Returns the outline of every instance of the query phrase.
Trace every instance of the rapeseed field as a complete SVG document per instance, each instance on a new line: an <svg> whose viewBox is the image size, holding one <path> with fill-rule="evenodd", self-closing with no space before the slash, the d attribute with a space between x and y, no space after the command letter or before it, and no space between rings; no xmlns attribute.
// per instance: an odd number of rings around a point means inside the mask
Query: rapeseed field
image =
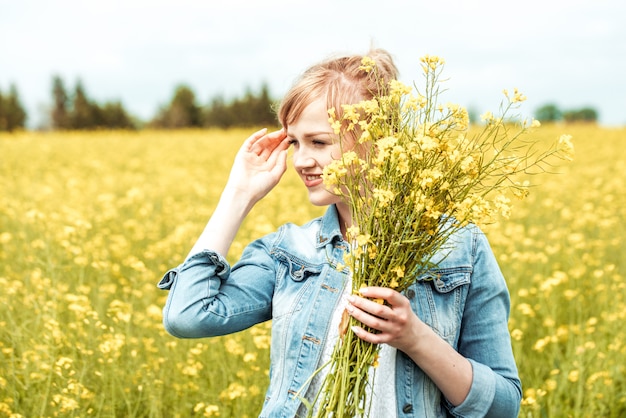
<svg viewBox="0 0 626 418"><path fill-rule="evenodd" d="M239 145L253 130L24 133L0 135L0 417L256 417L261 408L268 379L270 327L265 323L241 333L212 339L178 340L166 334L160 321L166 294L155 287L163 273L183 260L211 214ZM511 217L485 230L510 286L512 301L510 327L524 389L521 417L620 417L626 415L626 250L626 129L611 129L585 125L541 127L537 133L556 140L562 133L571 134L577 151L574 161L554 169L558 174L538 175L528 198L515 204ZM288 222L303 223L324 211L309 204L302 183L290 170L277 188L254 208L242 227L228 256L234 262L246 243Z"/></svg>

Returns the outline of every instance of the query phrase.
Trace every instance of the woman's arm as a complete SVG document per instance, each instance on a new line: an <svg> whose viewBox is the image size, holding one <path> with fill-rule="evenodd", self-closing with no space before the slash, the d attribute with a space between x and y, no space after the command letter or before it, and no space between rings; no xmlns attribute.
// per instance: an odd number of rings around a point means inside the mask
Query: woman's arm
<svg viewBox="0 0 626 418"><path fill-rule="evenodd" d="M214 212L202 233L186 259L206 249L210 249L226 257L230 247L245 217L256 203L266 195L272 188L276 186L286 169L287 150L289 146L284 129L267 134L267 130L263 129L250 136L241 147L236 157L227 183Z"/></svg>
<svg viewBox="0 0 626 418"><path fill-rule="evenodd" d="M225 258L243 220L255 204L276 186L286 169L287 150L289 145L283 130L269 133L264 129L253 134L244 142L236 157L227 183L214 212L184 263L166 273L158 286L169 291L163 314L164 326L171 334L180 338L195 338L221 335L238 331L270 318L267 307L271 306L273 277L262 241L254 242L247 247L250 253L248 262L254 270L246 274L238 274L236 279L230 276L230 266ZM233 311L237 311L239 315L233 315Z"/></svg>

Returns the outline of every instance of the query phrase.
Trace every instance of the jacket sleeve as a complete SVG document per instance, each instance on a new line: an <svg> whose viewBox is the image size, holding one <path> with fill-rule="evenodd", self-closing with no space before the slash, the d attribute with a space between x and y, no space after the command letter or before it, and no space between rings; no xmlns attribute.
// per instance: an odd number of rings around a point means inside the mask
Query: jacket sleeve
<svg viewBox="0 0 626 418"><path fill-rule="evenodd" d="M222 256L212 251L205 250L190 257L180 265L168 271L158 283L158 287L169 292L163 311L163 323L166 330L172 335L179 338L196 338L218 336L240 331L271 318L271 304L276 274L274 263L263 240L257 240L246 247L240 261L232 268Z"/></svg>
<svg viewBox="0 0 626 418"><path fill-rule="evenodd" d="M458 348L460 353L470 360L473 370L473 379L470 391L464 402L455 407L448 403L448 409L455 417L490 417L505 418L518 416L522 395L521 384L512 351L508 322L510 311L510 295L500 269L484 234L478 230L474 230L472 242L473 268L470 288L464 311Z"/></svg>

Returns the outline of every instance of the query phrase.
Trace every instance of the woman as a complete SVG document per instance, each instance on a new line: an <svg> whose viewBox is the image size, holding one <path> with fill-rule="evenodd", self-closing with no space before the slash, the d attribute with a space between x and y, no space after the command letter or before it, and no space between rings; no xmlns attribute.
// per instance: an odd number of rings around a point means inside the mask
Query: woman
<svg viewBox="0 0 626 418"><path fill-rule="evenodd" d="M166 330L178 338L199 338L233 333L272 319L270 382L261 417L295 417L306 413L300 398L314 399L322 375L309 379L326 360L337 338L336 322L344 308L356 319L379 332L373 333L355 327L358 338L382 345L381 361L386 360L377 370L371 397L373 416L410 417L442 416L472 417L476 416L517 417L521 396L521 386L511 348L508 326L509 292L485 236L475 227L469 226L454 235L455 248L429 276L419 277L403 295L389 288L371 287L360 291L368 299L350 294L347 274L336 269L349 247L344 238L351 223L349 207L343 200L325 189L321 175L324 167L339 156L342 148L328 120L328 109L374 97L379 86L360 69L362 56L357 55L325 61L308 69L286 95L277 114L284 129L269 133L262 129L247 139L238 153L228 181L212 217L183 264L167 272L158 286L170 290L163 315ZM286 169L287 150L293 145L293 164L307 189L311 204L329 206L325 215L302 226L288 224L247 246L239 262L231 267L224 258L242 222L253 206L277 184ZM389 54L382 49L366 54L376 62L378 75L387 80L396 79L397 70ZM384 305L373 302L371 298L385 299Z"/></svg>

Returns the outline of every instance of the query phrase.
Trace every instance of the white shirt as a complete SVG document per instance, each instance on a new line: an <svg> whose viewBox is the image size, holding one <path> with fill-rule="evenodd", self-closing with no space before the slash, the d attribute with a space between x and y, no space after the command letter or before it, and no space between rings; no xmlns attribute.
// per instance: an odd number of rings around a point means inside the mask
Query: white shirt
<svg viewBox="0 0 626 418"><path fill-rule="evenodd" d="M366 416L393 418L397 418L397 407L395 385L395 367L396 349L386 344L382 344L379 351L378 368L370 367L368 375L370 391L367 396ZM335 345L339 337L338 330L342 315L347 305L347 298L351 292L351 280L347 281L341 299L332 317L329 331L318 367L322 367L330 361ZM314 400L320 389L331 365L327 365L314 376L305 395L305 399ZM307 411L303 404L299 409L297 416L307 416ZM320 404L315 404L313 408L314 417Z"/></svg>

